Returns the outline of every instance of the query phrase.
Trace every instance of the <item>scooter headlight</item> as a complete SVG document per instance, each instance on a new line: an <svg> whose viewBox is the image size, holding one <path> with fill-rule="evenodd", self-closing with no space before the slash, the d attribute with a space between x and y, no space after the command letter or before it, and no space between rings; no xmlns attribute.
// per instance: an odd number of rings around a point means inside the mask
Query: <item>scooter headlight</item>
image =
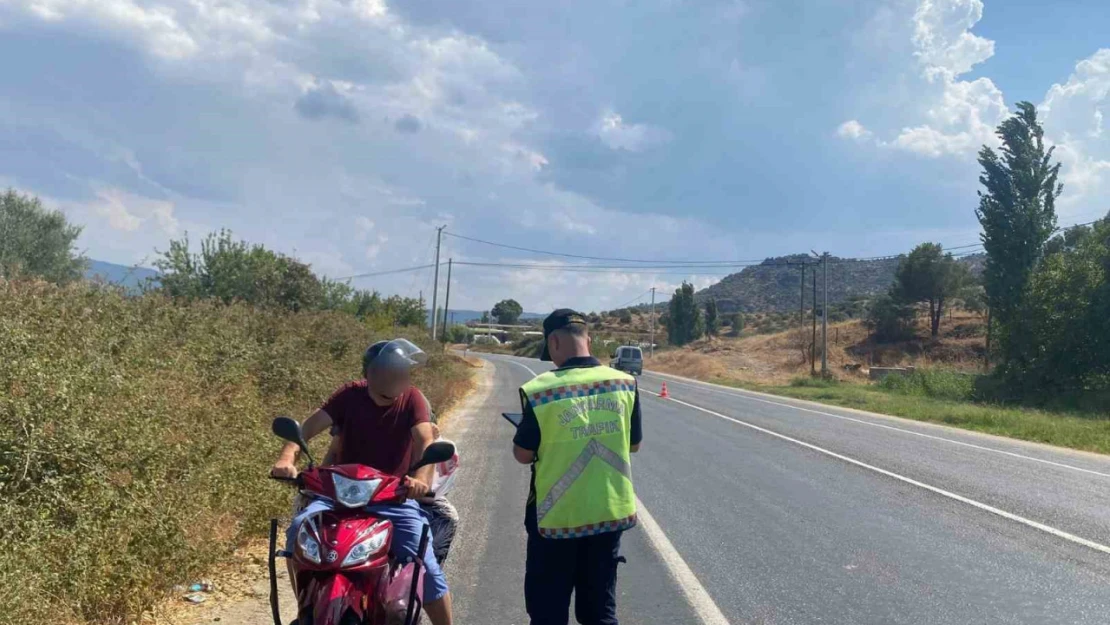
<svg viewBox="0 0 1110 625"><path fill-rule="evenodd" d="M354 546L350 551L342 563L342 567L346 568L363 564L373 556L381 551L385 544L388 533L387 531L380 531L366 540Z"/></svg>
<svg viewBox="0 0 1110 625"><path fill-rule="evenodd" d="M350 479L336 473L332 473L332 478L337 500L344 506L353 508L367 505L380 484L382 479L362 480L356 480Z"/></svg>
<svg viewBox="0 0 1110 625"><path fill-rule="evenodd" d="M303 523L298 533L298 545L301 551L302 555L315 564L320 564L321 560L319 543L311 535L307 527L308 523Z"/></svg>

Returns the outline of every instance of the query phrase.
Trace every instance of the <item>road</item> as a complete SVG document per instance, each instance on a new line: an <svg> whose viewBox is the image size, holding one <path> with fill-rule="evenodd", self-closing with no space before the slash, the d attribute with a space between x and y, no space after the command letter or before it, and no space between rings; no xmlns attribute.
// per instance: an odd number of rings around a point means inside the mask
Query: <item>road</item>
<svg viewBox="0 0 1110 625"><path fill-rule="evenodd" d="M629 562L620 569L620 616L623 624L783 624L1105 624L1110 615L1110 458L941 427L762 395L647 373L640 380L645 432L644 449L634 457L634 480L647 521L625 535L622 549ZM452 498L464 519L448 567L460 623L526 624L522 593L525 536L522 521L529 472L510 457L512 428L499 413L519 410L518 386L550 365L529 359L490 355L482 384L467 408L454 416L448 434L460 444L464 467ZM656 397L663 380L668 383L671 399Z"/></svg>

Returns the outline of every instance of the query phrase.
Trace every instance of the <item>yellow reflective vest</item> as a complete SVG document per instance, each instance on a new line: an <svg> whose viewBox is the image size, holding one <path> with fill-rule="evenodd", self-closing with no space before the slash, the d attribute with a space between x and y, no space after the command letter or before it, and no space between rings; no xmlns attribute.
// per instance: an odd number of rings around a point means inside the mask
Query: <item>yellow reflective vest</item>
<svg viewBox="0 0 1110 625"><path fill-rule="evenodd" d="M522 392L534 411L540 430L540 446L536 453L535 470L536 506L538 533L545 538L574 538L628 529L636 525L636 501L631 478L630 451L631 422L636 396L636 381L632 376L604 366L549 371L538 376L522 387Z"/></svg>

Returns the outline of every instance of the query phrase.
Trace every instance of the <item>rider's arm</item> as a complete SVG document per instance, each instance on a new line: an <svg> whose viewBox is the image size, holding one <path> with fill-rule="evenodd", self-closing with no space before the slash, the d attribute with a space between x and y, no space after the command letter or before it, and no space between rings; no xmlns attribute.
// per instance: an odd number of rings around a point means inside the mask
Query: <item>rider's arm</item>
<svg viewBox="0 0 1110 625"><path fill-rule="evenodd" d="M270 474L276 477L296 477L296 457L301 451L299 446L295 443L286 443L281 449L281 453L271 469ZM332 426L332 416L320 408L301 424L301 432L304 436L304 441L310 441L317 435Z"/></svg>
<svg viewBox="0 0 1110 625"><path fill-rule="evenodd" d="M421 458L425 450L435 439L435 430L431 420L431 412L430 403L420 391L414 388L413 393L411 437L412 435L412 458L414 462ZM420 469L411 476L430 488L434 479L435 465L430 465Z"/></svg>
<svg viewBox="0 0 1110 625"><path fill-rule="evenodd" d="M316 436L330 428L333 422L331 416L323 409L318 409L301 424L303 435L306 441L310 441ZM283 447L278 463L294 463L299 452L298 444L290 442Z"/></svg>
<svg viewBox="0 0 1110 625"><path fill-rule="evenodd" d="M540 431L537 419L530 403L521 390L522 419L514 438L514 447L513 451L514 457L520 464L531 464L535 459L535 453L538 449L540 444Z"/></svg>
<svg viewBox="0 0 1110 625"><path fill-rule="evenodd" d="M433 425L429 422L423 422L418 424L412 428L412 441L413 457L416 461L421 458L425 450L434 440L434 434ZM435 465L428 465L415 472L412 477L422 482L430 487L434 479Z"/></svg>
<svg viewBox="0 0 1110 625"><path fill-rule="evenodd" d="M327 453L325 455L322 465L327 466L338 464L338 461L342 443L341 433L336 432L336 428L332 427L332 436Z"/></svg>

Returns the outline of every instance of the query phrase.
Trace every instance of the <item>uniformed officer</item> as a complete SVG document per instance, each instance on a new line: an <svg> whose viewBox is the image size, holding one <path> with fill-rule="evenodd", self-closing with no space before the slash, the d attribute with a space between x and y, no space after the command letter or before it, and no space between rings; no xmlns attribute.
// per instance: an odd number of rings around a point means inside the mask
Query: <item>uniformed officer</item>
<svg viewBox="0 0 1110 625"><path fill-rule="evenodd" d="M553 361L557 368L536 377L520 388L523 417L514 440L514 456L520 463L532 465L532 483L524 520L528 535L525 586L526 606L532 625L567 625L572 590L575 596L575 617L583 625L616 625L616 579L621 533L636 525L636 501L631 476L630 453L638 451L643 436L636 378L601 364L591 353L585 317L570 309L558 309L543 322L545 344L540 360Z"/></svg>

